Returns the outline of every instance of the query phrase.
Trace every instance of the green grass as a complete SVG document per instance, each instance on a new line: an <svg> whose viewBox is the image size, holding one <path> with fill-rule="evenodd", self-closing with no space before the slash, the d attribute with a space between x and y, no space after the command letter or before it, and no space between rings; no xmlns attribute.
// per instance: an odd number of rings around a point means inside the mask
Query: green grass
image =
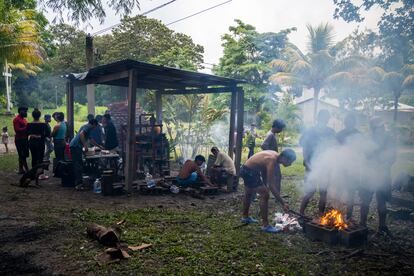
<svg viewBox="0 0 414 276"><path fill-rule="evenodd" d="M396 176L401 173L406 173L412 175L414 175L414 154L410 152L402 152L404 153L400 153L395 164L394 165L392 171L392 176Z"/></svg>
<svg viewBox="0 0 414 276"><path fill-rule="evenodd" d="M220 275L313 275L336 275L340 273L363 274L364 266L359 262L344 262L338 257L332 258L317 254L314 252L335 251L339 252L344 249L340 247L333 248L328 245L311 242L301 234L284 234L272 235L261 232L255 224L234 229L239 224L240 214L240 198L229 198L220 205L208 206L201 203L197 207L181 209L174 206L123 211L102 211L91 209L80 209L72 210L73 217L70 224L74 231L83 232L88 221L108 226L125 218L126 222L122 229L122 240L130 245L139 245L143 243L150 243L154 246L144 251L133 252L131 258L116 264L102 266L93 262L86 263L84 269L99 275L117 274L128 275L134 274L147 275L193 275L197 274ZM282 187L282 194L286 195L291 208L297 210L300 203L299 183L303 180L302 156L298 155L298 159L292 166L282 169L284 176ZM79 260L91 260L103 252L104 248L96 242L79 238L80 241L66 247L65 254L74 256ZM414 168L411 155L401 155L398 161L410 168ZM269 215L272 216L276 209L280 211L280 206L270 199ZM317 201L314 197L309 206L309 212L317 210ZM253 204L251 212L254 217L259 217L257 204ZM78 250L79 246L83 246L85 250Z"/></svg>
<svg viewBox="0 0 414 276"><path fill-rule="evenodd" d="M18 158L17 154L4 154L0 155L0 171L3 172L9 172L15 170L17 170L18 166Z"/></svg>
<svg viewBox="0 0 414 276"><path fill-rule="evenodd" d="M286 245L286 236L266 234L258 231L258 225L246 226L234 230L234 226L239 224L239 212L232 213L218 210L204 211L193 211L167 210L159 208L147 208L133 211L108 213L91 210L76 210L76 217L72 222L72 226L82 231L84 227L83 221L91 221L104 225L109 225L124 218L127 222L123 229L122 240L131 245L138 245L142 243L152 243L153 247L148 250L133 253L131 259L111 266L100 266L96 264L89 264L89 270L99 274L121 274L125 275L138 273L145 275L188 275L201 274L218 275L243 274L248 275L254 273L265 275L296 274L307 274L309 270L313 270L318 260L306 253L300 245L290 249ZM79 259L90 259L99 254L104 250L97 242L91 241L85 244L85 250L80 251L76 248L69 248L67 254L77 254ZM298 237L306 243L303 237Z"/></svg>
<svg viewBox="0 0 414 276"><path fill-rule="evenodd" d="M301 154L297 154L297 158L295 162L290 166L288 167L281 166L282 175L285 176L302 176L304 173L305 172L303 164L303 158Z"/></svg>
<svg viewBox="0 0 414 276"><path fill-rule="evenodd" d="M74 109L75 113L74 116L74 120L77 122L85 122L88 114L86 105L82 105L75 103L75 107ZM56 109L46 109L42 110L42 114L52 114L55 112L62 112L66 115L66 106L61 106ZM103 106L96 106L95 109L95 113L96 115L101 114L102 116L107 109L107 107Z"/></svg>

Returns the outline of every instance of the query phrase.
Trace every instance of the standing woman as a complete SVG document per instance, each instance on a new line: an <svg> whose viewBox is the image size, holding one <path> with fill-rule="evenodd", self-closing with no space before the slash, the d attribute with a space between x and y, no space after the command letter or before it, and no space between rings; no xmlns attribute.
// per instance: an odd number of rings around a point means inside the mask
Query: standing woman
<svg viewBox="0 0 414 276"><path fill-rule="evenodd" d="M32 168L39 164L41 164L43 161L45 149L45 141L46 137L50 137L50 132L46 124L47 123L40 122L41 113L36 107L32 113L33 121L27 125L27 130L26 130L28 138L29 148L32 158Z"/></svg>
<svg viewBox="0 0 414 276"><path fill-rule="evenodd" d="M60 161L64 160L64 153L66 145L66 141L65 141L67 129L66 121L65 123L64 118L64 113L62 112L58 112L53 115L53 117L57 123L53 129L51 136L53 137L54 145L54 149L56 160L56 161Z"/></svg>

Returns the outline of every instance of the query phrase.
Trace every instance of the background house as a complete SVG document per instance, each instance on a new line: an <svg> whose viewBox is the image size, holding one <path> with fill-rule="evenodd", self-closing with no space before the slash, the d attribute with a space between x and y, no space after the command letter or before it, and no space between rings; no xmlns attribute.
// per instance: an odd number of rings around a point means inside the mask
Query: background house
<svg viewBox="0 0 414 276"><path fill-rule="evenodd" d="M348 110L340 106L339 101L336 99L330 98L324 95L323 90L319 99L318 110L326 109L330 112L332 117L328 125L337 131L343 129L343 117L347 114ZM304 89L301 97L295 98L295 104L297 105L299 114L305 127L313 126L314 122L313 113L314 105L313 90L309 89ZM412 125L414 118L414 106L399 103L398 114L398 123L401 125ZM386 123L393 123L393 108L384 108L380 106L375 106L373 115L380 116ZM358 108L356 113L358 120L358 124L360 127L366 124L369 118L368 115Z"/></svg>

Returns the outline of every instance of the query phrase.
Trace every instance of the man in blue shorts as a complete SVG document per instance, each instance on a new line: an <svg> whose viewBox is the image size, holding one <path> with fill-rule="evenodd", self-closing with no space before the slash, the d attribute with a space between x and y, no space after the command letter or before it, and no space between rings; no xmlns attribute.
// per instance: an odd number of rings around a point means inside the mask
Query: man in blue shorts
<svg viewBox="0 0 414 276"><path fill-rule="evenodd" d="M296 159L296 153L291 149L286 149L279 154L275 151L267 150L257 153L247 160L245 164L241 167L240 174L244 181L245 189L245 195L243 201L243 214L242 223L257 223L257 220L249 217L249 211L252 195L256 193L260 194L260 212L262 220L262 230L266 232L273 233L277 232L277 229L270 225L268 219L268 210L269 190L270 190L278 202L282 205L285 212L289 211L289 205L280 197L280 187L281 173L278 173L277 169L281 163L285 167L291 165Z"/></svg>

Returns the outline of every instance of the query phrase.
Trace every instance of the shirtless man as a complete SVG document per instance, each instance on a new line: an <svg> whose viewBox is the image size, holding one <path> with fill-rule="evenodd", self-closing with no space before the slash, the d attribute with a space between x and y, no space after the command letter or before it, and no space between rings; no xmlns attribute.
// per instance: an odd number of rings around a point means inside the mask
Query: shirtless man
<svg viewBox="0 0 414 276"><path fill-rule="evenodd" d="M206 161L203 155L197 155L194 161L192 160L187 160L182 167L177 177L177 181L180 186L182 187L186 187L193 186L198 183L200 179L207 183L207 185L212 186L212 185L209 179L205 176L201 170L200 166Z"/></svg>
<svg viewBox="0 0 414 276"><path fill-rule="evenodd" d="M286 149L279 154L275 151L267 150L257 153L247 160L245 164L241 167L240 176L243 178L245 187L245 195L243 201L243 214L242 223L257 223L257 220L249 217L249 210L251 202L252 193L258 193L260 196L260 212L262 220L262 230L271 233L276 233L277 229L270 225L268 221L268 211L269 189L272 193L278 202L282 205L285 212L289 210L288 204L281 198L280 193L281 174L278 172L277 167L281 164L286 167L291 165L296 159L296 153L291 149Z"/></svg>

